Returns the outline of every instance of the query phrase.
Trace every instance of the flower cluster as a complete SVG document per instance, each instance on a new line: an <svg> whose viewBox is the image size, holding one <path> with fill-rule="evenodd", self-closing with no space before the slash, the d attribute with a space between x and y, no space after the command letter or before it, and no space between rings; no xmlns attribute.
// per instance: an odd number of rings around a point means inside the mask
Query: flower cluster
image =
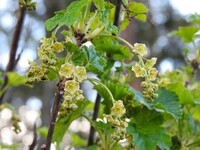
<svg viewBox="0 0 200 150"><path fill-rule="evenodd" d="M80 66L75 66L72 64L68 62L64 63L66 64L61 65L61 67L59 73L60 77L66 80L65 83L64 88L64 92L63 101L60 108L59 114L60 116L63 115L66 111L68 112L77 108L78 106L75 104L79 101L83 100L84 98L82 94L83 92L84 91L80 90L80 85L79 85L83 80L87 79L86 70L84 67Z"/></svg>
<svg viewBox="0 0 200 150"><path fill-rule="evenodd" d="M115 130L112 134L111 136L113 140L117 141L121 140L125 138L126 131L126 127L128 126L127 122L124 121L126 120L122 120L121 117L125 114L126 110L124 106L122 101L120 100L116 101L115 101L112 108L111 109L111 114L107 115L105 115L105 119L106 118L108 123L111 123Z"/></svg>
<svg viewBox="0 0 200 150"><path fill-rule="evenodd" d="M49 67L53 67L55 66L57 62L57 58L55 54L55 52L60 53L58 52L62 52L64 48L62 43L56 41L52 38L42 38L41 41L42 44L41 45L38 49L38 55L39 59L43 62L42 63Z"/></svg>
<svg viewBox="0 0 200 150"><path fill-rule="evenodd" d="M155 65L157 58L154 57L149 60L145 58L146 59L142 58L147 55L147 49L145 45L143 44L136 43L135 45L134 43L133 53L134 51L137 55L138 53L139 62L134 64L132 68L132 70L135 74L136 77L141 77L145 79L145 81L141 82L141 85L143 89L143 96L148 99L151 100L156 99L158 95L154 92L156 92L158 88L158 84L155 83L156 78L158 73L157 69L153 67Z"/></svg>
<svg viewBox="0 0 200 150"><path fill-rule="evenodd" d="M64 47L62 43L58 42L53 38L52 37L50 38L42 38L41 41L41 45L38 49L38 56L41 61L41 65L40 63L38 66L36 62L31 62L30 64L30 68L27 72L27 79L26 83L29 84L31 84L42 81L47 79L47 74L50 69L55 71L56 70L56 66L58 61L55 53L57 52L58 53L63 51Z"/></svg>
<svg viewBox="0 0 200 150"><path fill-rule="evenodd" d="M30 63L31 67L30 68L26 74L27 78L26 83L29 84L33 84L41 81L46 79L46 75L45 74L47 73L48 69L45 67L40 66L36 66L36 64L34 63Z"/></svg>

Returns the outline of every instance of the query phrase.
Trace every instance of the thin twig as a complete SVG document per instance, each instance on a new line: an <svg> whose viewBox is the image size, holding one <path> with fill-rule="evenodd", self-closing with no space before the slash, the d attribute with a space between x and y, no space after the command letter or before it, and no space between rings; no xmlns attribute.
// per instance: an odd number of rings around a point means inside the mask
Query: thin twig
<svg viewBox="0 0 200 150"><path fill-rule="evenodd" d="M59 108L59 105L61 100L63 96L62 93L61 95L59 89L57 89L57 90L54 102L52 111L51 116L50 124L49 125L47 137L45 145L42 145L41 150L50 150L50 148L51 144L54 131L56 120Z"/></svg>
<svg viewBox="0 0 200 150"><path fill-rule="evenodd" d="M120 21L119 23L120 19L119 21L120 17L121 7L122 1L121 0L117 0L117 3L115 13L114 25L118 27L119 27L119 25Z"/></svg>
<svg viewBox="0 0 200 150"><path fill-rule="evenodd" d="M101 98L99 94L97 94L97 97L95 103L94 109L93 116L92 120L95 121L97 119L99 111L100 104L101 102ZM88 141L88 146L89 146L93 145L94 141L94 138L95 130L93 126L91 126L90 129Z"/></svg>
<svg viewBox="0 0 200 150"><path fill-rule="evenodd" d="M15 29L12 41L10 50L9 61L7 65L6 69L4 73L3 80L4 81L1 87L0 86L0 91L4 89L6 86L8 82L8 78L6 74L8 72L13 70L16 65L16 53L18 46L19 41L21 33L24 20L26 11L26 7L24 6L25 7L20 7L19 10L19 14L17 23ZM4 97L6 91L1 95L0 99L0 103L1 105L3 101L3 97Z"/></svg>
<svg viewBox="0 0 200 150"><path fill-rule="evenodd" d="M33 128L34 136L33 141L31 145L29 146L29 150L34 150L35 147L37 143L37 132L36 123L34 123L34 130Z"/></svg>

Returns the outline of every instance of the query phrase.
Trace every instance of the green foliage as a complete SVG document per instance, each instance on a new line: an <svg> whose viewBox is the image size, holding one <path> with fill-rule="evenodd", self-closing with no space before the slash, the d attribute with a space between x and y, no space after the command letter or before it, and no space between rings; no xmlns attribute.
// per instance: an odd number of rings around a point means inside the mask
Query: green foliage
<svg viewBox="0 0 200 150"><path fill-rule="evenodd" d="M174 32L173 34L181 38L184 43L189 43L193 41L196 33L197 33L198 30L199 29L193 26L188 26L186 27L180 27L179 26L178 31Z"/></svg>
<svg viewBox="0 0 200 150"><path fill-rule="evenodd" d="M45 139L47 136L48 132L48 128L46 127L41 127L37 129L38 134L43 138Z"/></svg>
<svg viewBox="0 0 200 150"><path fill-rule="evenodd" d="M88 71L95 72L102 72L104 68L106 65L106 59L101 56L103 54L96 52L96 49L95 51L94 46L90 46L89 48L85 46L84 48L83 46L83 50L85 54L87 62L86 64L86 68Z"/></svg>
<svg viewBox="0 0 200 150"><path fill-rule="evenodd" d="M180 103L178 102L178 98L176 94L173 92L167 90L163 88L162 88L158 90L158 93L159 97L154 101L155 103L155 109L158 109L163 110L167 113L168 113L173 116L177 120L182 118L182 111Z"/></svg>
<svg viewBox="0 0 200 150"><path fill-rule="evenodd" d="M56 12L54 16L45 22L46 29L49 31L53 30L51 37L41 38L41 45L38 49L38 55L39 61L30 62L30 68L27 72L26 77L26 83L31 84L37 83L46 80L58 80L57 89L62 98L60 102L58 111L51 114L57 114L52 142L55 142L58 150L65 134L71 134L72 141L71 146L84 148L89 150L104 149L111 149L120 150L133 148L139 150L168 150L177 146L181 149L188 148L199 148L200 131L199 127L200 105L200 85L198 79L198 73L200 66L200 55L198 46L194 45L194 50L195 58L192 60L188 59L189 63L184 67L164 74L158 74L158 70L154 66L156 62L156 58L147 59L147 47L142 43L136 43L132 45L118 35L119 28L113 24L115 5L109 2L102 0L78 0L72 2L66 9ZM95 129L98 133L98 137L100 141L92 146L86 147L87 141L77 134L67 132L70 125L73 121L81 117L85 117ZM123 16L120 29L125 29L133 17L144 22L147 18L148 8L141 3L135 2L130 2L123 0ZM90 120L92 108L97 106L93 103L88 101L84 98L84 93L80 87L83 80L87 80L93 84L95 89L102 99L100 107L99 121L94 120ZM191 16L188 20L192 25L181 27L173 34L181 38L184 43L194 43L199 37L198 33L200 21L200 15L196 14ZM25 84L25 77L12 72L8 72L8 82L7 86L16 86ZM138 91L129 84L136 78L142 78L141 85L142 90ZM41 136L46 138L49 128L43 127L37 130ZM97 74L98 79L88 78L86 74L90 72ZM120 66L113 72L111 69L116 61L120 62ZM56 36L59 31L64 36L62 41L58 41ZM17 129L19 120L14 116L13 125ZM123 146L119 141L123 139L127 140L127 146ZM92 43L89 47L82 45L88 41ZM64 31L60 31L64 25L66 27ZM0 78L0 85L4 82ZM5 106L1 105L0 110ZM190 54L190 47L188 50Z"/></svg>
<svg viewBox="0 0 200 150"><path fill-rule="evenodd" d="M12 145L5 144L1 142L0 143L0 148L3 149L8 149L12 150L13 149L14 150L20 147L19 146L18 144L10 144Z"/></svg>
<svg viewBox="0 0 200 150"><path fill-rule="evenodd" d="M193 14L190 16L189 17L187 20L187 21L195 24L199 26L200 26L200 14L195 13L197 14Z"/></svg>
<svg viewBox="0 0 200 150"><path fill-rule="evenodd" d="M56 122L54 131L53 140L54 141L58 143L58 147L59 145L59 143L62 142L63 136L64 136L72 121L73 121L81 116L85 108L89 103L88 101L84 101L82 102L78 102L77 106L80 108L68 114L67 112L64 116L63 116Z"/></svg>
<svg viewBox="0 0 200 150"><path fill-rule="evenodd" d="M157 145L160 149L169 149L167 150L171 149L169 148L171 144L170 137L167 133L165 129L162 127L161 126L163 122L163 118L161 114L155 111L151 111L144 107L142 108L137 108L133 111L132 116L133 114L133 118L127 129L127 132L133 136L133 140L132 142L136 147L136 149L141 150L155 150Z"/></svg>
<svg viewBox="0 0 200 150"><path fill-rule="evenodd" d="M128 14L132 17L136 17L135 18L141 21L146 21L146 14L148 11L148 9L144 4L135 2L130 2L128 6L128 9L130 14Z"/></svg>
<svg viewBox="0 0 200 150"><path fill-rule="evenodd" d="M83 7L87 5L87 0L79 0L81 1L76 1L71 3L67 8L67 9L56 12L54 17L53 17L49 19L45 22L46 29L49 31L56 27L57 26L61 26L63 25L70 26L72 25L82 17L82 15L81 11L77 11L77 10L81 10Z"/></svg>
<svg viewBox="0 0 200 150"><path fill-rule="evenodd" d="M80 146L85 147L87 143L87 141L79 136L79 135L72 133L71 135L72 141L72 145L76 147L76 146Z"/></svg>
<svg viewBox="0 0 200 150"><path fill-rule="evenodd" d="M93 41L92 41L97 51L105 52L107 53L109 58L111 59L113 58L115 60L119 60L129 58L130 60L131 56L131 53L130 53L128 48L120 44L119 44L117 40L111 37L101 36L99 36L95 38L94 37Z"/></svg>
<svg viewBox="0 0 200 150"><path fill-rule="evenodd" d="M7 72L8 80L8 85L11 86L16 86L20 85L25 84L26 78L25 76L22 76L14 72Z"/></svg>
<svg viewBox="0 0 200 150"><path fill-rule="evenodd" d="M143 4L138 2L133 2L135 1L131 2L127 4L123 3L125 4L125 8L124 8L126 13L125 16L125 17L120 24L120 30L124 30L128 25L129 24L131 19L134 18L143 22L145 22L147 19L148 8Z"/></svg>

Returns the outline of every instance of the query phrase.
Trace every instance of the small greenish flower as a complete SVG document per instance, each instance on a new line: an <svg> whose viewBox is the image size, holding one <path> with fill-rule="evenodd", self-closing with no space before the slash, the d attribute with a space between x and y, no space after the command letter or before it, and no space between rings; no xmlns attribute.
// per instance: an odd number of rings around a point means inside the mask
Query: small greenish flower
<svg viewBox="0 0 200 150"><path fill-rule="evenodd" d="M69 106L70 109L74 110L78 108L78 107L75 103L71 103Z"/></svg>
<svg viewBox="0 0 200 150"><path fill-rule="evenodd" d="M164 87L166 87L169 83L170 85L170 80L168 78L164 77L162 77L159 82L159 86Z"/></svg>
<svg viewBox="0 0 200 150"><path fill-rule="evenodd" d="M40 47L43 49L47 49L51 44L52 46L53 40L53 38L48 38L43 37L43 39L42 37L40 41L42 44Z"/></svg>
<svg viewBox="0 0 200 150"><path fill-rule="evenodd" d="M158 71L156 68L150 68L152 69L148 70L149 78L151 81L155 81L156 77L157 77Z"/></svg>
<svg viewBox="0 0 200 150"><path fill-rule="evenodd" d="M146 73L145 69L141 67L137 62L132 68L132 71L134 71L136 77L144 77Z"/></svg>
<svg viewBox="0 0 200 150"><path fill-rule="evenodd" d="M120 121L118 119L114 119L112 122L112 125L115 127L119 127L120 125Z"/></svg>
<svg viewBox="0 0 200 150"><path fill-rule="evenodd" d="M84 99L84 96L81 94L79 94L75 96L75 99L78 101L80 101Z"/></svg>
<svg viewBox="0 0 200 150"><path fill-rule="evenodd" d="M40 48L38 48L38 55L39 59L43 62L42 63L48 66L52 66L56 64L57 63L57 59L55 54L52 52L48 50Z"/></svg>
<svg viewBox="0 0 200 150"><path fill-rule="evenodd" d="M72 75L74 72L74 66L73 65L69 63L64 63L66 64L61 65L60 72L59 70L59 75L62 77L68 78L72 77Z"/></svg>
<svg viewBox="0 0 200 150"><path fill-rule="evenodd" d="M73 80L69 80L67 81L66 81L64 90L66 91L64 92L67 92L72 95L79 91L79 83L77 81Z"/></svg>
<svg viewBox="0 0 200 150"><path fill-rule="evenodd" d="M111 114L107 115L104 115L104 116L107 120L109 122L113 122L113 118Z"/></svg>
<svg viewBox="0 0 200 150"><path fill-rule="evenodd" d="M75 70L75 74L77 78L78 82L82 82L83 80L87 79L87 76L85 67L77 66L76 66Z"/></svg>
<svg viewBox="0 0 200 150"><path fill-rule="evenodd" d="M56 42L51 45L51 49L55 52L59 52L58 53L63 51L63 44L59 42Z"/></svg>
<svg viewBox="0 0 200 150"><path fill-rule="evenodd" d="M139 53L141 56L146 56L147 54L147 48L145 44L139 43L135 43L133 48L133 52Z"/></svg>
<svg viewBox="0 0 200 150"><path fill-rule="evenodd" d="M150 69L151 68L156 64L157 58L153 57L151 59L146 61L145 66L146 69Z"/></svg>
<svg viewBox="0 0 200 150"><path fill-rule="evenodd" d="M122 101L120 100L116 101L115 101L112 108L111 109L111 113L112 115L120 118L126 111L126 110L124 106Z"/></svg>

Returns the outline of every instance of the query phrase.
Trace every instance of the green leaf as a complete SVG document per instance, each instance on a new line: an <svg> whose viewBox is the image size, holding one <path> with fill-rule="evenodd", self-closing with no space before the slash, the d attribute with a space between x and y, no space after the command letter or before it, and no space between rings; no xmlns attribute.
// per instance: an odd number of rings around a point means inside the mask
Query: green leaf
<svg viewBox="0 0 200 150"><path fill-rule="evenodd" d="M46 139L48 132L48 127L41 127L37 129L37 131L41 137L42 136L45 140Z"/></svg>
<svg viewBox="0 0 200 150"><path fill-rule="evenodd" d="M191 22L200 26L200 14L194 13L196 14L194 14L190 16L189 17L187 20L189 22Z"/></svg>
<svg viewBox="0 0 200 150"><path fill-rule="evenodd" d="M73 43L71 42L67 42L66 44L66 42L63 44L67 52L75 52L80 51L79 47Z"/></svg>
<svg viewBox="0 0 200 150"><path fill-rule="evenodd" d="M94 145L87 147L86 150L98 150L98 149L97 145Z"/></svg>
<svg viewBox="0 0 200 150"><path fill-rule="evenodd" d="M70 113L63 118L59 119L56 123L54 131L53 140L55 143L56 141L59 146L60 141L61 143L63 138L65 134L65 133L69 127L72 121L73 121L79 117L80 117L83 111L89 102L86 100L83 101L77 103L78 107L79 108L75 110Z"/></svg>
<svg viewBox="0 0 200 150"><path fill-rule="evenodd" d="M71 58L71 59L74 64L74 65L85 66L87 63L87 59L84 51L78 50L80 51L76 51Z"/></svg>
<svg viewBox="0 0 200 150"><path fill-rule="evenodd" d="M181 119L182 117L182 111L181 106L178 101L178 97L175 92L172 92L167 90L163 88L162 88L158 90L158 93L159 97L154 101L155 105L155 109L159 109L163 110L167 113L171 115L176 119ZM157 104L162 104L160 105L162 106L158 107L159 105Z"/></svg>
<svg viewBox="0 0 200 150"><path fill-rule="evenodd" d="M121 31L125 30L128 25L129 25L130 21L126 18L124 18L124 19L120 24L120 29Z"/></svg>
<svg viewBox="0 0 200 150"><path fill-rule="evenodd" d="M137 150L155 150L157 145L161 150L167 149L165 150L169 150L170 148L171 143L169 135L167 135L166 130L163 128L161 126L163 122L163 118L162 115L154 110L149 110L145 107L141 108L138 108L134 110L133 114L133 118L132 122L130 122L128 127L127 128L127 133L131 134L133 136L133 140L132 143L135 144Z"/></svg>
<svg viewBox="0 0 200 150"><path fill-rule="evenodd" d="M82 15L81 11L80 11L83 7L87 5L88 1L89 0L81 0L79 1L75 1L70 4L67 8L67 9L56 12L55 16L49 19L45 22L46 29L49 31L56 27L57 25L61 26L63 25L70 26L74 24L74 23L80 19L81 19Z"/></svg>
<svg viewBox="0 0 200 150"><path fill-rule="evenodd" d="M87 63L86 67L87 71L89 71L97 73L102 72L103 70L106 65L106 60L105 58L101 56L101 53L97 53L95 49L94 50L94 46L85 47L87 46L85 46L81 49L84 51L87 61Z"/></svg>
<svg viewBox="0 0 200 150"><path fill-rule="evenodd" d="M128 10L130 11L129 15L132 17L133 17L141 21L145 22L147 17L146 16L147 11L148 13L148 9L144 4L135 2L130 2L128 6Z"/></svg>
<svg viewBox="0 0 200 150"><path fill-rule="evenodd" d="M57 73L56 75L55 71L51 70L49 70L47 74L48 81L49 80L51 80L52 82L52 80L57 78Z"/></svg>
<svg viewBox="0 0 200 150"><path fill-rule="evenodd" d="M92 122L92 125L100 135L101 137L101 135L104 136L110 135L114 130L111 125L112 124L105 123L101 121L97 121L99 122Z"/></svg>
<svg viewBox="0 0 200 150"><path fill-rule="evenodd" d="M15 150L19 148L20 145L18 144L9 144L11 145L5 144L0 141L0 149L2 149L3 150L3 149L7 150L7 149L11 150L11 149Z"/></svg>
<svg viewBox="0 0 200 150"><path fill-rule="evenodd" d="M110 57L111 57L116 60L122 59L126 59L126 58L130 59L132 55L131 54L128 48L120 44L119 44L117 40L111 37L101 36L94 38L93 41L92 41L97 51L106 52L109 58Z"/></svg>
<svg viewBox="0 0 200 150"><path fill-rule="evenodd" d="M197 28L193 26L189 26L185 27L180 27L179 26L178 31L174 32L173 35L175 35L181 38L184 43L189 43L193 41L194 39L195 33L199 32L198 31L198 28Z"/></svg>
<svg viewBox="0 0 200 150"><path fill-rule="evenodd" d="M105 113L108 114L110 113L110 110L113 104L112 105L112 100L108 92L102 85L98 84L99 85L95 85L94 88L94 89L98 91L98 94L100 94L100 96L104 99L102 103L103 104L105 105L104 110Z"/></svg>
<svg viewBox="0 0 200 150"><path fill-rule="evenodd" d="M134 95L134 100L139 103L144 105L145 106L149 109L152 110L153 109L150 103L147 102L141 92L134 89L133 87L129 86L129 91L133 93Z"/></svg>
<svg viewBox="0 0 200 150"><path fill-rule="evenodd" d="M2 73L1 71L0 73L0 86L1 86L3 82Z"/></svg>
<svg viewBox="0 0 200 150"><path fill-rule="evenodd" d="M81 147L79 146L84 147L87 145L87 140L82 138L77 134L72 133L70 136L71 136L72 140L72 145L76 147L77 146Z"/></svg>
<svg viewBox="0 0 200 150"><path fill-rule="evenodd" d="M191 91L188 90L182 83L176 82L177 83L172 83L170 84L166 87L167 89L175 92L179 99L179 102L182 104L193 104L194 102L194 98L191 92Z"/></svg>
<svg viewBox="0 0 200 150"><path fill-rule="evenodd" d="M104 0L92 0L97 9L102 11L102 9L103 11L105 7L104 6Z"/></svg>
<svg viewBox="0 0 200 150"><path fill-rule="evenodd" d="M26 77L24 76L22 76L14 72L7 72L8 80L8 85L11 86L25 85Z"/></svg>

